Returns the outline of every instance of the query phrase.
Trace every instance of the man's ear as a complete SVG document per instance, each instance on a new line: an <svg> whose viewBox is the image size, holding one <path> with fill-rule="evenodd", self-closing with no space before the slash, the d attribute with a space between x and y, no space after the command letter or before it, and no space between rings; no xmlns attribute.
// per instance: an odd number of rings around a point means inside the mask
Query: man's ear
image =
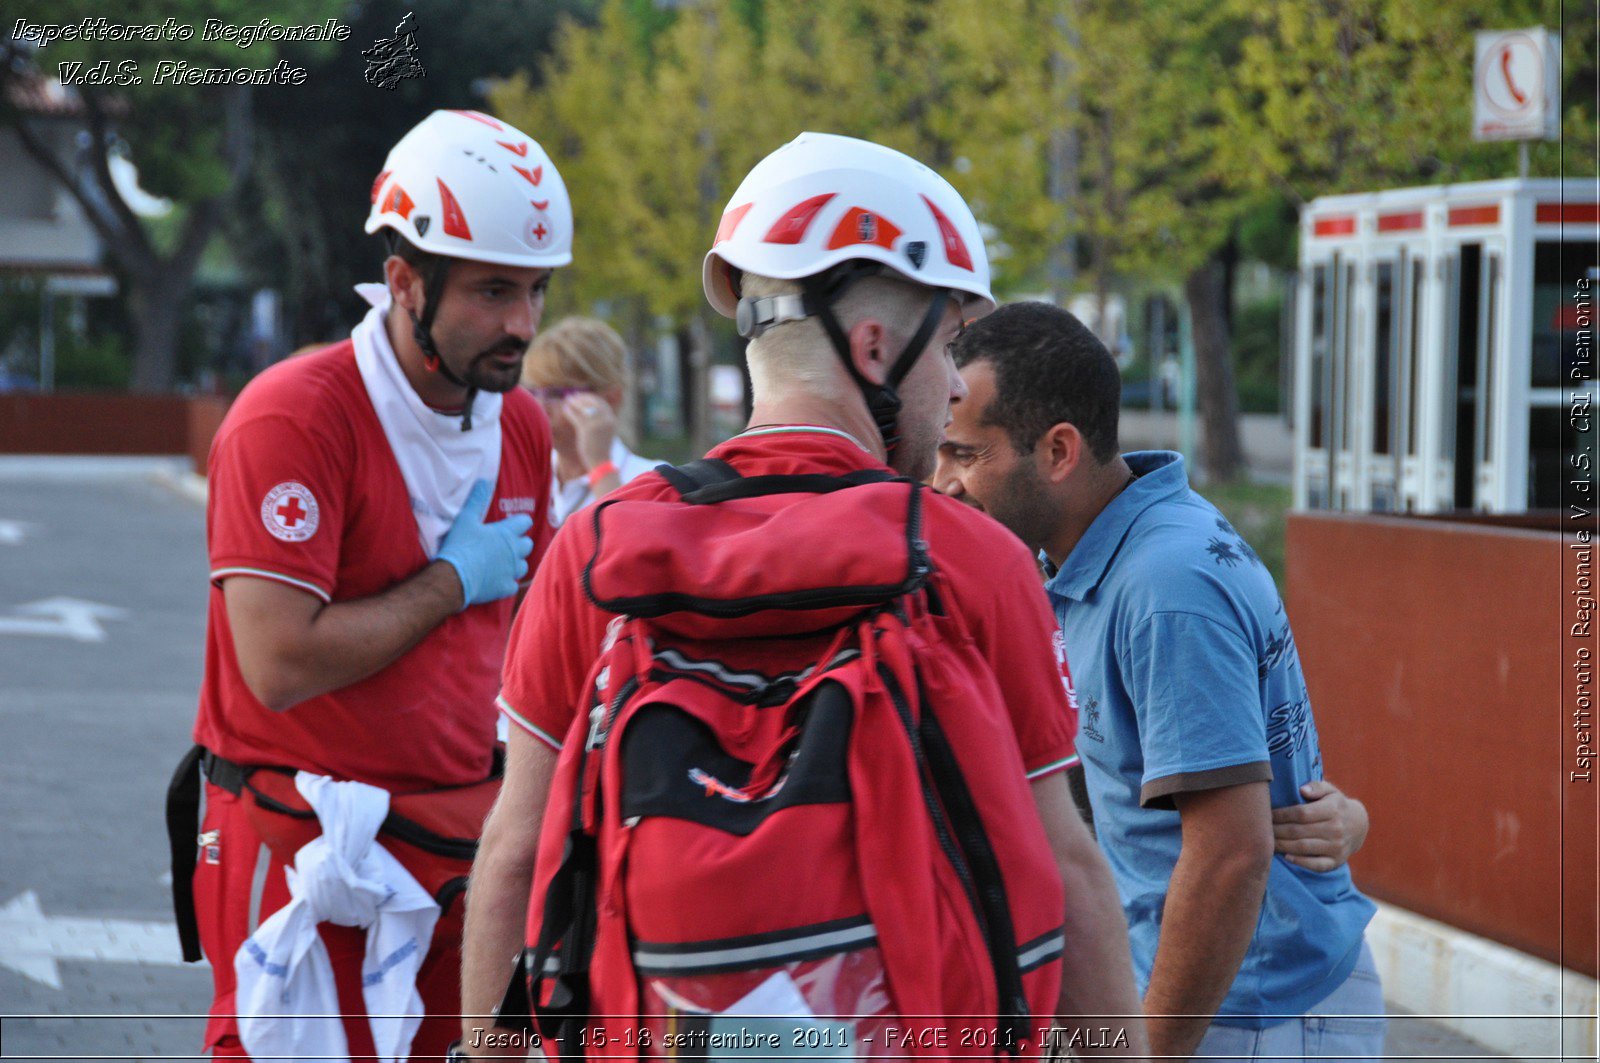
<svg viewBox="0 0 1600 1063"><path fill-rule="evenodd" d="M889 333L880 320L870 316L856 323L847 333L852 363L859 374L872 383L881 384L887 381L895 353L890 351L888 345Z"/></svg>
<svg viewBox="0 0 1600 1063"><path fill-rule="evenodd" d="M385 280L395 302L411 314L420 315L424 298L424 282L419 273L407 262L397 255L391 255L384 262Z"/></svg>
<svg viewBox="0 0 1600 1063"><path fill-rule="evenodd" d="M1083 436L1076 426L1068 422L1060 422L1050 427L1040 439L1034 450L1044 464L1043 473L1051 483L1061 483L1088 459L1089 452Z"/></svg>

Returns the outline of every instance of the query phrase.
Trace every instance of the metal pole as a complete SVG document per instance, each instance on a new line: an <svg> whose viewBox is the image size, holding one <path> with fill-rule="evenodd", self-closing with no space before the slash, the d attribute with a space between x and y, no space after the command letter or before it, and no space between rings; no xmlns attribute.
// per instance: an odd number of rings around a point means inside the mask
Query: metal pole
<svg viewBox="0 0 1600 1063"><path fill-rule="evenodd" d="M1527 141L1519 141L1518 146L1519 168L1519 176L1524 179L1529 177L1530 164L1529 163L1529 150Z"/></svg>

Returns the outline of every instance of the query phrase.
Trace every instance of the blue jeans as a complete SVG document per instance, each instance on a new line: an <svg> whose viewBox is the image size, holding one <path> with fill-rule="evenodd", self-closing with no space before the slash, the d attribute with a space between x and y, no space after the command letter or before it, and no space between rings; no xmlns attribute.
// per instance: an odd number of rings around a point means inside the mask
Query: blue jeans
<svg viewBox="0 0 1600 1063"><path fill-rule="evenodd" d="M1386 1023L1382 988L1369 947L1363 942L1360 958L1348 978L1309 1014L1260 1030L1213 1024L1208 1029L1192 1057L1196 1060L1286 1061L1306 1059L1375 1060L1383 1055Z"/></svg>

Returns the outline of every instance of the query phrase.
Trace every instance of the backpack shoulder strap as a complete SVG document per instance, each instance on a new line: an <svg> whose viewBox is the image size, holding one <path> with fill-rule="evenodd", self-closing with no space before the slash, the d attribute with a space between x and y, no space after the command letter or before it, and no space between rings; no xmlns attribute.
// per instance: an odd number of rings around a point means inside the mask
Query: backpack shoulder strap
<svg viewBox="0 0 1600 1063"><path fill-rule="evenodd" d="M884 469L863 469L840 475L817 474L764 475L744 477L727 463L717 459L700 459L681 466L659 465L656 469L678 493L684 503L699 505L714 504L731 500L787 493L823 494L865 484L896 481L904 479Z"/></svg>
<svg viewBox="0 0 1600 1063"><path fill-rule="evenodd" d="M702 489L717 484L739 481L742 477L731 465L718 459L703 458L678 466L663 463L655 468L684 499Z"/></svg>

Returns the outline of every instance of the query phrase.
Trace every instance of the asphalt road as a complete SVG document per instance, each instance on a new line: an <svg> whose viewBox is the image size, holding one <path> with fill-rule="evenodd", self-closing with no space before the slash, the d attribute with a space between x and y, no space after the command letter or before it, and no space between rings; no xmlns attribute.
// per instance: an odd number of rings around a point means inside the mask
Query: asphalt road
<svg viewBox="0 0 1600 1063"><path fill-rule="evenodd" d="M141 467L0 459L0 825L0 1057L66 1059L198 1059L211 980L206 965L181 965L171 921L163 808L167 780L188 743L202 666L206 573L202 506ZM1427 1020L1396 1016L1390 1021L1390 1056L1444 1060L1483 1057L1487 1050Z"/></svg>
<svg viewBox="0 0 1600 1063"><path fill-rule="evenodd" d="M178 963L168 888L164 806L166 780L188 744L202 664L206 580L203 513L198 504L136 469L89 477L64 464L35 476L0 475L0 812L5 838L0 853L0 1034L5 1056L182 1058L199 1052L204 1022L176 1016L203 1014L209 1002L209 969ZM108 608L55 604L62 597Z"/></svg>

